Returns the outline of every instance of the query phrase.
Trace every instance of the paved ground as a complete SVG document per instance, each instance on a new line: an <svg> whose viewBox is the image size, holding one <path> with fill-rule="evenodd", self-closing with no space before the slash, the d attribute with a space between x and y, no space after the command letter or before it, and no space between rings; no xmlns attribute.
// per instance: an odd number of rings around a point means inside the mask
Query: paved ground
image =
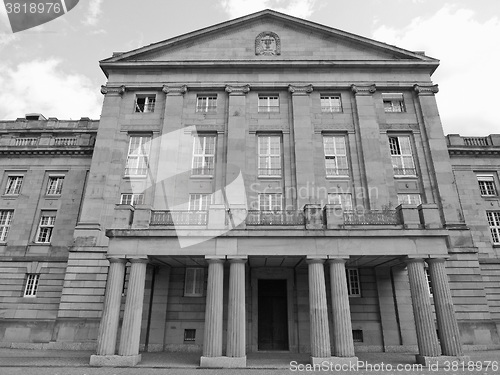
<svg viewBox="0 0 500 375"><path fill-rule="evenodd" d="M0 349L0 375L171 375L226 375L251 375L312 374L327 373L364 375L380 373L387 374L419 374L423 375L450 374L500 375L500 350L492 351L480 351L467 353L471 359L471 363L467 364L463 370L461 366L454 368L418 368L412 367L414 363L414 355L403 353L358 353L359 361L364 364L364 368L350 371L332 371L324 368L315 370L305 367L308 363L309 359L308 355L284 353L252 353L248 355L247 364L249 368L240 370L232 369L199 369L199 354L173 353L143 353L141 363L133 368L93 368L88 365L91 352L80 351ZM398 369L398 365L406 367Z"/></svg>

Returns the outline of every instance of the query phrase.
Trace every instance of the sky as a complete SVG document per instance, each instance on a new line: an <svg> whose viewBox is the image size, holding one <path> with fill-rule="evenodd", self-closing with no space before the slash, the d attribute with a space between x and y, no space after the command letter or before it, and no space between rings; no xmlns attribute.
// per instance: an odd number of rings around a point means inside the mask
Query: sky
<svg viewBox="0 0 500 375"><path fill-rule="evenodd" d="M500 0L348 0L181 0L80 0L77 6L62 17L34 28L13 34L10 26L5 8L0 3L0 119L9 120L33 112L60 119L99 118L103 99L99 88L107 81L98 64L99 60L110 57L113 52L124 52L268 8L413 51L424 51L429 56L439 59L441 64L432 77L440 90L436 97L445 134L455 134L483 136L500 132L500 117L495 113L500 101L497 97L500 86Z"/></svg>

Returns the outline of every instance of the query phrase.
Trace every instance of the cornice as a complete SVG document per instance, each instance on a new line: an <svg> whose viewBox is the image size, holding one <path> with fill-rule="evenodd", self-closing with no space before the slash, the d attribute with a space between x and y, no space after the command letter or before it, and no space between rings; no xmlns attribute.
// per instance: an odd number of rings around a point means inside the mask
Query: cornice
<svg viewBox="0 0 500 375"><path fill-rule="evenodd" d="M125 91L126 91L126 87L124 85L118 86L112 86L102 85L101 88L101 92L103 95L116 96L122 96Z"/></svg>
<svg viewBox="0 0 500 375"><path fill-rule="evenodd" d="M20 156L47 156L70 155L92 155L93 153L94 147L81 147L68 148L39 148L33 147L29 148L9 147L0 147L0 155L13 156L11 157Z"/></svg>
<svg viewBox="0 0 500 375"><path fill-rule="evenodd" d="M415 92L420 96L431 96L437 93L438 93L439 89L437 84L433 85L421 85L415 84L413 87Z"/></svg>
<svg viewBox="0 0 500 375"><path fill-rule="evenodd" d="M351 84L351 91L356 95L370 95L376 92L376 86L375 84L369 85L357 85L353 84L352 86Z"/></svg>
<svg viewBox="0 0 500 375"><path fill-rule="evenodd" d="M244 85L226 85L225 87L225 91L229 93L229 95L246 95L250 90L250 85L248 84Z"/></svg>
<svg viewBox="0 0 500 375"><path fill-rule="evenodd" d="M186 85L162 85L162 90L166 95L171 96L182 96L186 93L188 89Z"/></svg>
<svg viewBox="0 0 500 375"><path fill-rule="evenodd" d="M290 84L288 87L288 91L293 95L309 95L312 91L313 93L313 86L312 84L299 86Z"/></svg>
<svg viewBox="0 0 500 375"><path fill-rule="evenodd" d="M479 147L470 147L466 146L464 147L448 146L449 155L454 156L458 156L462 155L469 156L484 156L489 157L491 156L496 157L500 156L500 147L494 147L496 148L488 147L481 148Z"/></svg>

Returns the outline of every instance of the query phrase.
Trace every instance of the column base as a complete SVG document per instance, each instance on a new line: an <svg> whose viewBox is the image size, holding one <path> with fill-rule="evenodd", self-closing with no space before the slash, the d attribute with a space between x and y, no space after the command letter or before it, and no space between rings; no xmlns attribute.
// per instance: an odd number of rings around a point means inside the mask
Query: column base
<svg viewBox="0 0 500 375"><path fill-rule="evenodd" d="M328 363L332 361L333 357L315 357L311 356L310 359L311 364L314 366L318 365L320 366L324 363Z"/></svg>
<svg viewBox="0 0 500 375"><path fill-rule="evenodd" d="M242 368L246 367L246 356L242 357L229 357L225 356L215 357L208 357L202 356L200 359L200 367L209 368Z"/></svg>
<svg viewBox="0 0 500 375"><path fill-rule="evenodd" d="M358 357L352 356L354 357L337 357L333 356L331 357L311 357L311 363L313 366L318 365L320 366L326 363L327 363L330 368L335 368L335 366L344 366L346 365L351 366L352 364L357 365L358 361Z"/></svg>
<svg viewBox="0 0 500 375"><path fill-rule="evenodd" d="M141 361L141 354L129 356L111 355L92 355L90 358L90 366L101 367L129 367L134 366Z"/></svg>
<svg viewBox="0 0 500 375"><path fill-rule="evenodd" d="M458 363L466 362L470 361L470 356L434 356L436 357L428 356L422 356L418 354L416 357L416 361L417 363L427 367L431 366L436 367L443 365L447 362L451 365L453 362Z"/></svg>

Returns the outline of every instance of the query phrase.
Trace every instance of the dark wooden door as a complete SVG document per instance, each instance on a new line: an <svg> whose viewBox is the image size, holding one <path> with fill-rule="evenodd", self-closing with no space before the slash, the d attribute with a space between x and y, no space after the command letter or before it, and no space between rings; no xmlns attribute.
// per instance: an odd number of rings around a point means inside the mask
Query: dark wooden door
<svg viewBox="0 0 500 375"><path fill-rule="evenodd" d="M262 279L258 281L258 350L289 350L288 339L288 325L287 302L287 280L266 280Z"/></svg>

